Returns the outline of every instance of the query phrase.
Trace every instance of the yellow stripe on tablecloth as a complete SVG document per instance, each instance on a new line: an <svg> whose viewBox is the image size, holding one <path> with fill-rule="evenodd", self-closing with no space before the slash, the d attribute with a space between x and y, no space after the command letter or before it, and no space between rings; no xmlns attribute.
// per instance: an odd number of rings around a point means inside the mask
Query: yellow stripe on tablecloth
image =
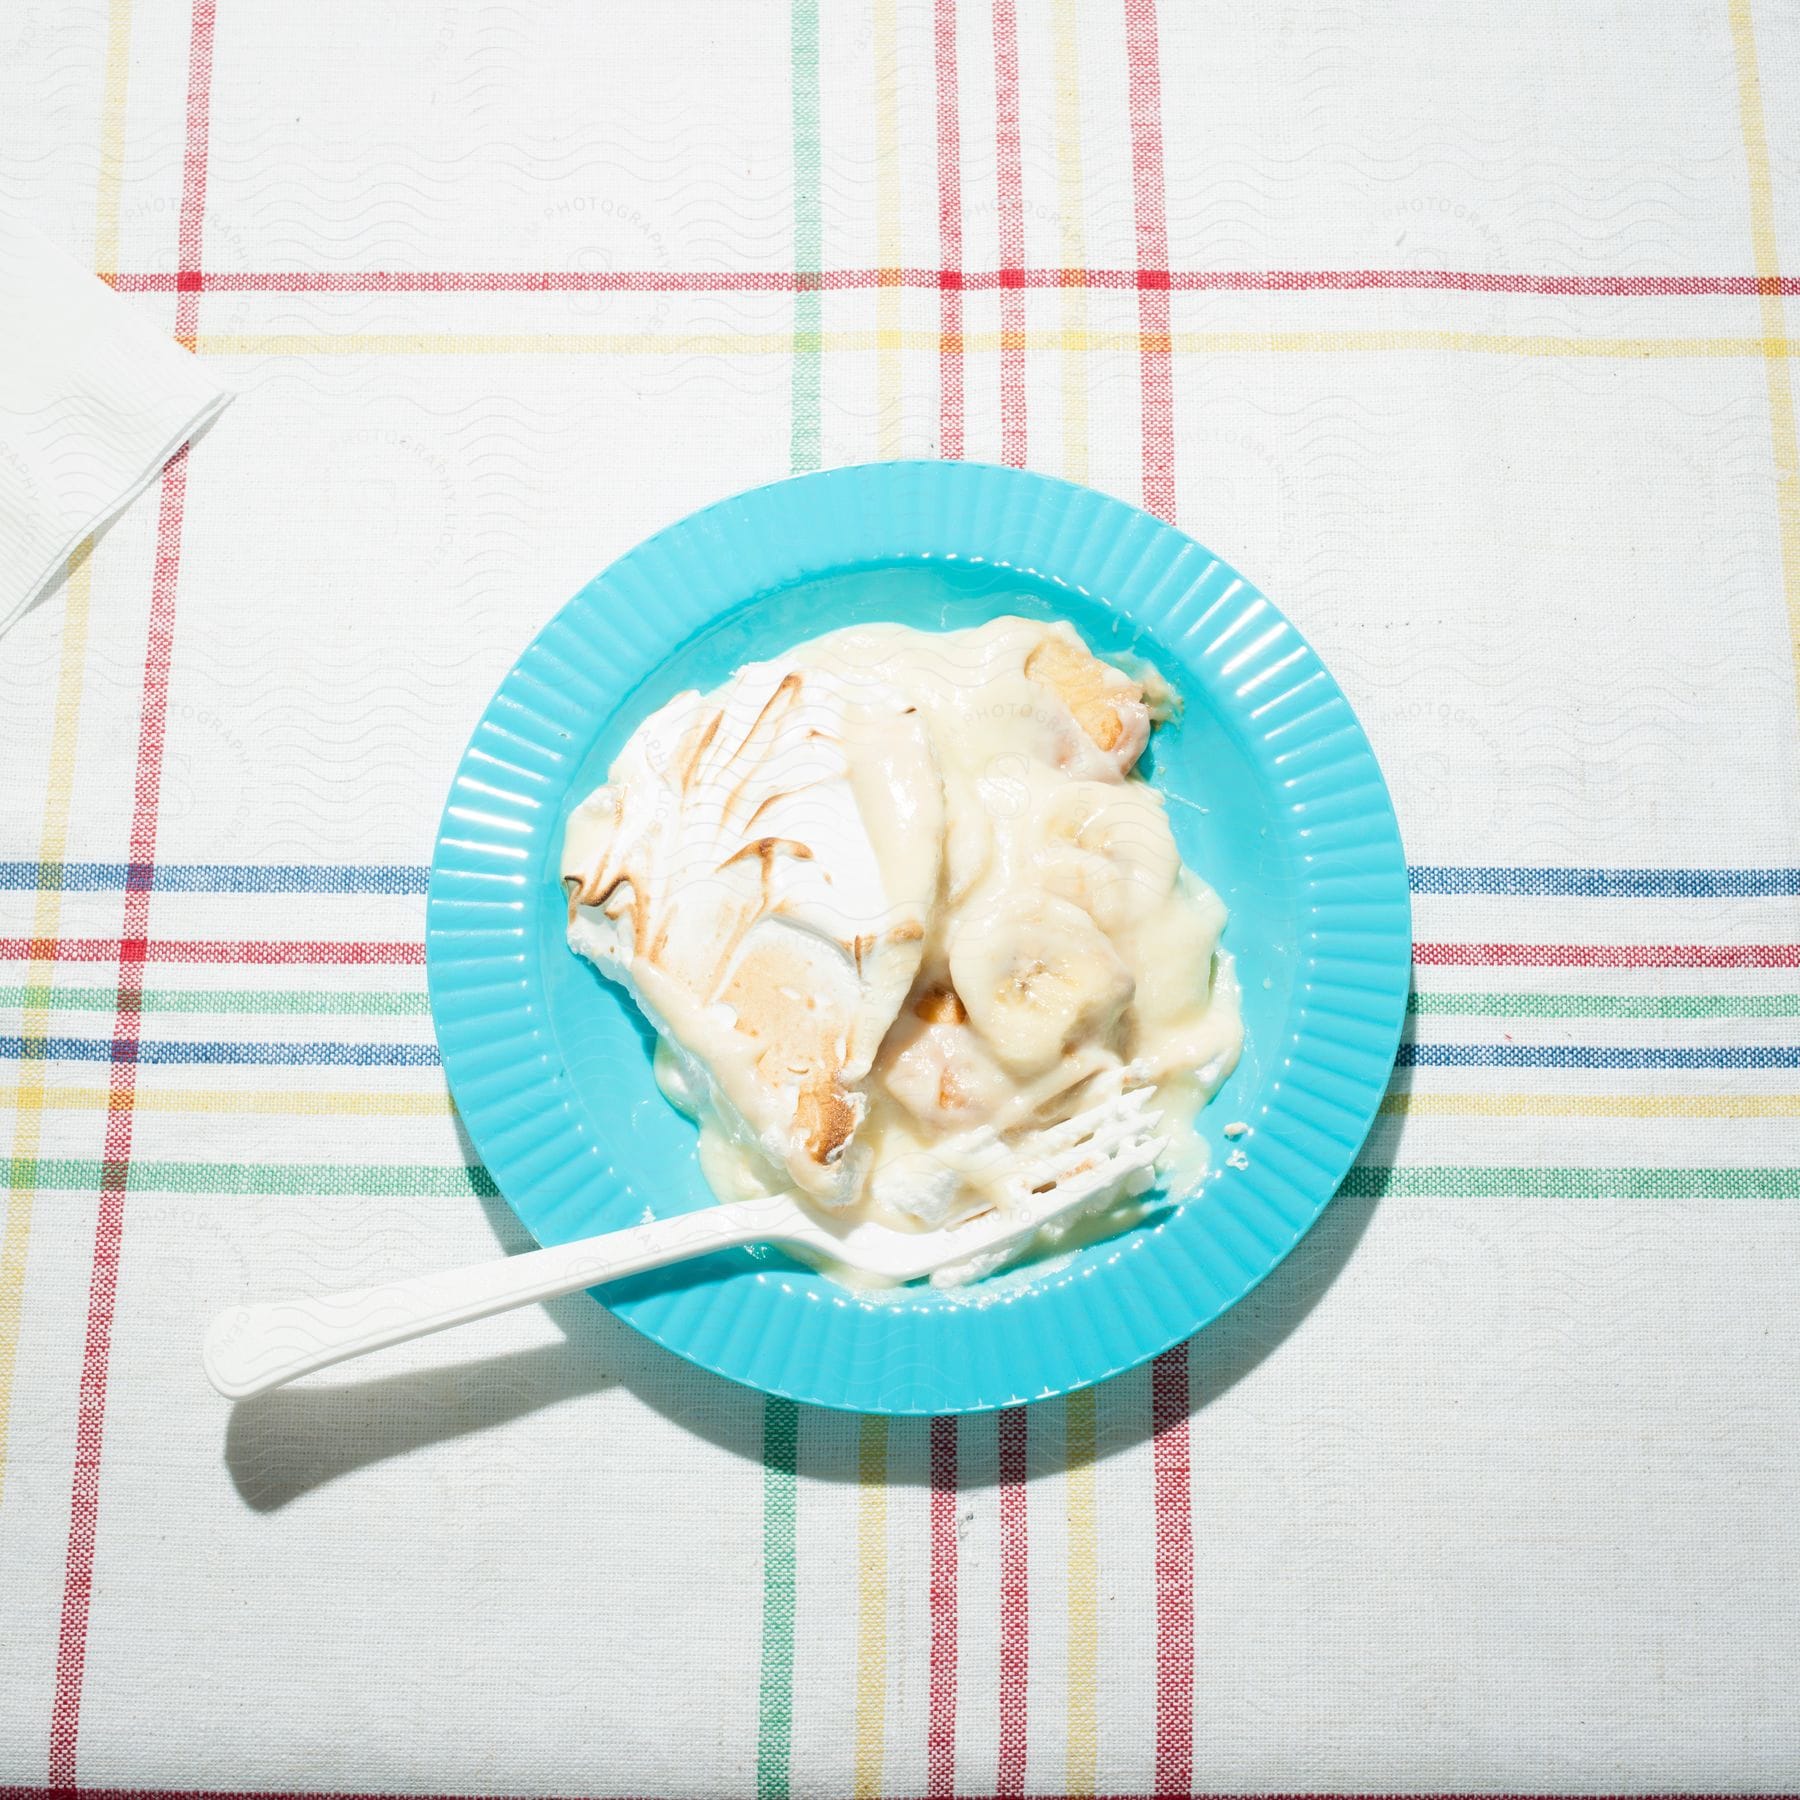
<svg viewBox="0 0 1800 1800"><path fill-rule="evenodd" d="M876 160L876 235L878 260L881 268L898 270L901 255L898 72L896 0L875 0L873 20ZM884 459L899 456L902 447L901 370L898 344L886 342L900 333L902 292L897 278L878 286L876 306L877 329L884 341L877 360L877 454Z"/></svg>
<svg viewBox="0 0 1800 1800"><path fill-rule="evenodd" d="M256 1090L175 1088L141 1085L133 1098L134 1112L401 1117L446 1117L454 1110L448 1093L416 1093L361 1090ZM71 1111L106 1110L110 1102L108 1088L43 1086L40 1078L32 1092L33 1104L41 1109ZM22 1086L0 1088L0 1104L18 1103L27 1090Z"/></svg>
<svg viewBox="0 0 1800 1800"><path fill-rule="evenodd" d="M1676 1118L1772 1118L1800 1116L1800 1094L1697 1095L1693 1094L1594 1095L1550 1093L1409 1093L1388 1094L1380 1108L1386 1114L1430 1116ZM169 1088L141 1087L133 1104L138 1111L400 1117L445 1117L455 1110L448 1094L356 1090ZM0 1085L0 1106L58 1111L106 1110L110 1100L107 1088L46 1086L39 1074L13 1086ZM44 1029L41 1012L26 1012L26 1034Z"/></svg>
<svg viewBox="0 0 1800 1800"><path fill-rule="evenodd" d="M853 1782L853 1800L877 1800L883 1790L887 1677L887 1623L889 1599L887 1489L888 1467L888 1430L885 1416L868 1414L861 1419L859 1447L858 1594Z"/></svg>
<svg viewBox="0 0 1800 1800"><path fill-rule="evenodd" d="M131 0L111 0L101 111L101 135L94 257L95 271L106 277L118 272L119 237L131 23Z"/></svg>
<svg viewBox="0 0 1800 1800"><path fill-rule="evenodd" d="M1765 114L1750 0L1731 0L1730 13L1737 77L1740 122L1748 173L1752 246L1756 272L1766 285L1760 298L1785 595L1791 654L1800 684L1800 441L1797 437L1792 382L1785 363L1789 353L1783 300L1779 288L1780 263Z"/></svg>
<svg viewBox="0 0 1800 1800"><path fill-rule="evenodd" d="M1732 1094L1720 1095L1693 1094L1597 1095L1550 1093L1503 1094L1406 1092L1388 1094L1381 1103L1381 1113L1411 1116L1665 1118L1763 1118L1800 1116L1800 1095Z"/></svg>
<svg viewBox="0 0 1800 1800"><path fill-rule="evenodd" d="M35 1174L41 1143L41 1123L47 1100L42 1058L21 1058L19 1083L8 1094L16 1119L4 1230L0 1232L0 1498L4 1498L12 1391L15 1378L36 1187ZM40 832L39 865L60 865L66 854L91 600L93 539L88 539L71 558L64 599L63 639L51 731L48 777ZM27 1042L47 1034L54 963L35 959L27 964L20 1033ZM32 938L54 941L60 933L62 891L60 878L39 885L33 911Z"/></svg>
<svg viewBox="0 0 1800 1800"><path fill-rule="evenodd" d="M20 1080L10 1097L17 1114L4 1229L0 1231L0 1499L4 1498L10 1422L35 1196L34 1170L40 1147L45 1095L42 1059L21 1059ZM93 539L88 539L69 560L57 692L52 716L48 777L39 838L39 865L61 864L66 855L91 606ZM111 0L100 112L100 163L96 197L95 265L98 273L112 274L117 268L132 0ZM26 965L21 1030L27 1040L47 1033L53 964L35 959ZM60 931L62 893L60 879L39 886L33 913L32 938L53 941Z"/></svg>
<svg viewBox="0 0 1800 1800"><path fill-rule="evenodd" d="M1173 333L1172 346L1177 353L1244 352L1264 351L1302 353L1431 351L1544 358L1594 358L1627 360L1740 358L1771 353L1768 340L1738 337L1668 337L1594 338L1542 335L1527 336L1447 330L1371 330L1268 332L1249 331ZM1121 334L1134 349L1143 342L1139 333ZM1779 353L1790 353L1784 340Z"/></svg>
<svg viewBox="0 0 1800 1800"><path fill-rule="evenodd" d="M858 1459L858 1606L853 1737L852 1793L855 1800L878 1800L884 1785L889 1590L888 1481L888 1431L885 1417L870 1414L861 1420ZM877 255L882 267L898 267L901 251L901 188L897 20L895 0L874 0L873 55ZM903 450L902 371L899 347L902 295L897 279L877 288L876 447L879 457L894 458Z"/></svg>
<svg viewBox="0 0 1800 1800"><path fill-rule="evenodd" d="M1085 269L1086 261L1081 152L1079 71L1075 0L1053 0L1053 28L1059 209L1063 263L1067 269ZM1062 378L1064 474L1078 483L1087 481L1087 372L1081 351L1070 347L1064 351ZM1078 283L1063 287L1063 334L1074 341L1087 337L1086 289Z"/></svg>
<svg viewBox="0 0 1800 1800"><path fill-rule="evenodd" d="M1500 356L1634 360L1784 358L1794 353L1791 339L1739 336L1596 338L1423 330L1201 331L1172 333L1168 343L1176 354L1446 352ZM687 333L274 333L200 334L195 347L200 354L213 356L290 355L594 355L793 356L798 342L792 330L728 332L714 331ZM1061 330L1005 334L1005 342L1034 352L1139 354L1152 340L1138 330ZM946 345L941 331L915 329L842 331L820 333L819 348L826 353L908 350L938 354ZM957 341L965 354L997 353L1004 341L1001 332L963 333Z"/></svg>
<svg viewBox="0 0 1800 1800"><path fill-rule="evenodd" d="M1097 1780L1098 1596L1098 1537L1094 1466L1097 1408L1093 1389L1080 1390L1065 1399L1065 1494L1067 1534L1065 1584L1066 1698L1064 1791L1071 1797L1092 1795ZM1053 0L1052 26L1061 254L1065 268L1086 267L1079 66L1075 0ZM1089 338L1086 288L1075 283L1063 288L1062 430L1064 474L1073 481L1088 479L1088 367L1081 345Z"/></svg>
<svg viewBox="0 0 1800 1800"><path fill-rule="evenodd" d="M1070 1797L1093 1795L1097 1778L1098 1748L1097 1722L1099 1581L1095 1464L1097 1445L1097 1401L1092 1387L1070 1394L1065 1401L1066 1439L1065 1455L1068 1538L1067 1597L1067 1691L1065 1791Z"/></svg>

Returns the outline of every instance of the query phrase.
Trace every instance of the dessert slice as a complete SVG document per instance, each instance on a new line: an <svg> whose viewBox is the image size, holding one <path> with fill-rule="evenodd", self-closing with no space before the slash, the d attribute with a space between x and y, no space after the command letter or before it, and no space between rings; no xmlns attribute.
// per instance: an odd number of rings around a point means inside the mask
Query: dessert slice
<svg viewBox="0 0 1800 1800"><path fill-rule="evenodd" d="M862 1084L917 975L936 884L944 815L941 784L923 722L906 696L884 684L788 663L748 664L713 694L681 693L633 732L602 785L569 818L562 861L572 947L627 989L676 1055L682 1089L705 1099L723 1130L823 1205L845 1206L857 1198L865 1159L856 1140L868 1106Z"/></svg>

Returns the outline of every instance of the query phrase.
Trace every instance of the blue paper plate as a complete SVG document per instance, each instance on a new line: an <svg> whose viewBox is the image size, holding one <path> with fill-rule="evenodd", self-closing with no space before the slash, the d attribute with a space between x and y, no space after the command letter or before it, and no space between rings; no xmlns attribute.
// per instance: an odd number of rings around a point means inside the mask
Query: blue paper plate
<svg viewBox="0 0 1800 1800"><path fill-rule="evenodd" d="M772 1251L723 1253L596 1291L603 1304L660 1344L737 1382L827 1406L899 1414L975 1411L1058 1395L1138 1363L1210 1322L1278 1264L1330 1200L1373 1119L1392 1065L1409 987L1410 905L1398 826L1375 757L1346 700L1315 654L1267 600L1190 537L1113 498L1026 472L957 463L887 463L798 477L714 505L650 539L585 587L526 649L481 719L456 774L436 843L427 910L428 986L444 1065L466 1128L502 1192L538 1240L551 1244L712 1203L696 1167L693 1127L664 1102L652 1081L649 1032L619 992L567 949L558 853L567 812L598 783L635 724L681 689L716 685L740 664L857 620L953 629L1007 612L1069 619L1096 650L1147 656L1182 695L1181 718L1155 733L1148 772L1165 792L1182 857L1225 899L1244 995L1247 1046L1239 1068L1200 1120L1214 1171L1194 1199L1124 1236L957 1293L914 1289L867 1300ZM1221 1132L1234 1119L1254 1128L1236 1147Z"/></svg>

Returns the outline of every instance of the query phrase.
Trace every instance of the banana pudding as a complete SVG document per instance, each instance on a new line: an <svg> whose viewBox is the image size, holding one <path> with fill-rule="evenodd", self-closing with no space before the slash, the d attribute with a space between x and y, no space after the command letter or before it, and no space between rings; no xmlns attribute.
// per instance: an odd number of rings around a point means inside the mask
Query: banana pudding
<svg viewBox="0 0 1800 1800"><path fill-rule="evenodd" d="M602 785L569 818L562 861L571 946L628 991L658 1032L657 1076L666 1094L700 1123L702 1170L722 1199L793 1188L825 1212L927 1231L994 1207L995 1149L1062 1120L1112 1090L1151 1085L1170 1140L1160 1175L1177 1198L1205 1168L1193 1118L1235 1066L1243 1035L1233 961L1219 946L1226 910L1177 854L1162 795L1134 770L1172 695L1154 671L1127 672L1095 657L1070 625L1008 616L969 630L930 632L888 624L848 627L741 670L712 694L682 693L638 726Z"/></svg>

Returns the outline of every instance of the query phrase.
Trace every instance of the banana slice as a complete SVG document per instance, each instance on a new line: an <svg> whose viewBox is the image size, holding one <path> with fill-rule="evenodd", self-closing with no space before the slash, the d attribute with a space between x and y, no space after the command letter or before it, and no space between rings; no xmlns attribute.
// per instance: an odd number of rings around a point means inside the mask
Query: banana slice
<svg viewBox="0 0 1800 1800"><path fill-rule="evenodd" d="M1045 888L1081 907L1110 935L1137 925L1163 904L1173 891L1181 866L1160 796L1144 782L1081 781L1067 784L1051 794L1042 814L1037 858Z"/></svg>
<svg viewBox="0 0 1800 1800"><path fill-rule="evenodd" d="M883 1081L890 1094L921 1124L934 1130L962 1130L984 1122L1006 1103L1016 1086L983 1042L955 1012L934 1002L927 1010L902 1017L883 1046ZM946 990L946 1000L956 1002L955 994Z"/></svg>
<svg viewBox="0 0 1800 1800"><path fill-rule="evenodd" d="M1003 1064L1016 1075L1032 1075L1056 1065L1070 1045L1110 1033L1134 993L1133 977L1095 921L1070 901L1045 893L1012 893L961 923L949 951L951 978L973 1024Z"/></svg>
<svg viewBox="0 0 1800 1800"><path fill-rule="evenodd" d="M1159 909L1138 931L1136 947L1142 966L1156 968L1159 977L1138 995L1133 1021L1141 1038L1164 1034L1181 1024L1209 1013L1213 997L1215 961L1227 914L1216 893L1185 870L1178 881L1182 904Z"/></svg>

